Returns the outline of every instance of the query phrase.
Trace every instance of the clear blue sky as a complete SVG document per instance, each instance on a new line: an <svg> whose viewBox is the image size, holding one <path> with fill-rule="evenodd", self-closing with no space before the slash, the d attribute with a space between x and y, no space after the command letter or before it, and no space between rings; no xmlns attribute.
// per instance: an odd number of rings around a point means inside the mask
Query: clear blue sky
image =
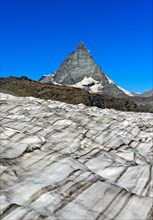
<svg viewBox="0 0 153 220"><path fill-rule="evenodd" d="M130 91L141 92L152 88L152 0L77 0L1 0L1 76L6 77L10 75L16 76L20 76L24 75L32 79L39 79L41 75L51 73L53 70L56 71L61 63L71 51L75 50L79 41L83 41L86 46L91 52L94 59L102 68L105 73L114 80L117 84Z"/></svg>

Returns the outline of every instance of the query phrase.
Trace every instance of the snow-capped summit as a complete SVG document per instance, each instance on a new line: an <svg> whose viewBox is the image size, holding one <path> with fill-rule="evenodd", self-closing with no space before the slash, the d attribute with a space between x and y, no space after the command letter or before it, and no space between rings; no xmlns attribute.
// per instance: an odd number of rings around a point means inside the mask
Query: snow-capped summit
<svg viewBox="0 0 153 220"><path fill-rule="evenodd" d="M122 96L133 95L130 93L125 91L116 85L114 81L109 78L102 70L102 69L94 60L90 52L83 43L83 42L80 41L79 43L76 51L69 54L67 58L62 62L59 68L56 73L49 78L48 77L49 82L54 82L60 84L82 87L92 92L107 93L116 96ZM91 86L84 85L84 80L87 79L91 81L91 78L96 81L99 82ZM44 83L44 77L43 80L39 80Z"/></svg>

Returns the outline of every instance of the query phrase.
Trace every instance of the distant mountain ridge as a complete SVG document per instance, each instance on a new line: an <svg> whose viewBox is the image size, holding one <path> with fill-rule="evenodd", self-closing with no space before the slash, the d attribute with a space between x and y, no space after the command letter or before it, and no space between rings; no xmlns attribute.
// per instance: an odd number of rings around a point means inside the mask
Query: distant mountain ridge
<svg viewBox="0 0 153 220"><path fill-rule="evenodd" d="M79 42L77 49L75 52L71 52L67 57L61 64L58 70L52 74L47 76L43 76L39 81L43 83L57 83L59 84L73 86L86 89L87 90L93 92L101 93L105 93L119 97L133 96L131 93L125 90L120 87L103 72L101 67L95 62L90 52L85 46L82 42Z"/></svg>
<svg viewBox="0 0 153 220"><path fill-rule="evenodd" d="M149 97L153 96L153 89L148 91L147 91L139 95L139 96L144 97Z"/></svg>

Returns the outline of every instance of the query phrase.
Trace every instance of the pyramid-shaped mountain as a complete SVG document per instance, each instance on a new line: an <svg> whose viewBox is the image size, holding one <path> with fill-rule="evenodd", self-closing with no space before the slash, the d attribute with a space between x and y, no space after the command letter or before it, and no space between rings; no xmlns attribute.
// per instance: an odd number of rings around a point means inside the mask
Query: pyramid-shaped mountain
<svg viewBox="0 0 153 220"><path fill-rule="evenodd" d="M55 72L52 74L48 76L43 76L40 80L41 82L46 83L55 83L74 86L77 87L84 88L92 92L105 93L111 94L116 96L120 96L131 95L131 93L129 93L118 86L105 74L104 73L101 68L94 60L90 52L81 41L78 45L78 46L76 51L69 54L67 58L62 62L59 68L55 74Z"/></svg>

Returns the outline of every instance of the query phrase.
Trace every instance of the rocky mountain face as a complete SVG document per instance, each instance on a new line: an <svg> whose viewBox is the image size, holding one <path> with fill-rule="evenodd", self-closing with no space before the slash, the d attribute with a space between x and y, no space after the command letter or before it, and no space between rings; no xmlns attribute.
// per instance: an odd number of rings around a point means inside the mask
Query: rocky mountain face
<svg viewBox="0 0 153 220"><path fill-rule="evenodd" d="M63 61L58 70L54 78L56 82L63 84L65 84L72 85L81 81L85 78L83 77L91 77L95 80L101 82L102 84L106 84L109 82L108 81L105 75L102 71L102 70L94 61L90 53L83 44L84 43L80 42L76 51L69 54L69 56Z"/></svg>
<svg viewBox="0 0 153 220"><path fill-rule="evenodd" d="M43 75L39 80L40 82L45 83L53 84L53 80L54 82L53 77L55 73L56 72L53 72L49 75Z"/></svg>
<svg viewBox="0 0 153 220"><path fill-rule="evenodd" d="M17 97L5 94L0 94L1 98L1 165L0 174L1 172L1 201L0 206L1 220L44 220L111 220L151 220L153 215L153 206L152 171L153 173L152 158L153 118L151 113L144 113L124 112L94 107L87 107L82 104L76 105L68 104L51 100L45 100L32 97Z"/></svg>
<svg viewBox="0 0 153 220"><path fill-rule="evenodd" d="M69 85L77 87L84 88L89 91L93 92L106 93L112 94L112 95L125 97L127 95L132 96L132 94L124 90L120 87L119 87L105 74L104 73L101 68L94 60L90 52L84 45L82 42L80 42L76 51L69 54L67 58L62 62L59 68L55 74L51 75L51 77L49 78L42 77L44 78L39 80L41 81L39 82L45 82L47 81L48 83L52 82L60 84ZM46 81L43 80L46 79Z"/></svg>

